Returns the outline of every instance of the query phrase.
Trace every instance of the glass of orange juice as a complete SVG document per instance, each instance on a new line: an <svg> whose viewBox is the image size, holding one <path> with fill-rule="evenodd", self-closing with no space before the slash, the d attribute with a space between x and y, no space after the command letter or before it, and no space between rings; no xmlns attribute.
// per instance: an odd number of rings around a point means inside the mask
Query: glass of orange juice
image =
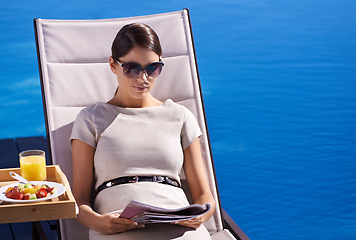
<svg viewBox="0 0 356 240"><path fill-rule="evenodd" d="M41 150L28 150L26 151L22 151L19 155L20 160L21 176L30 181L42 181L46 179L46 169L45 152Z"/></svg>

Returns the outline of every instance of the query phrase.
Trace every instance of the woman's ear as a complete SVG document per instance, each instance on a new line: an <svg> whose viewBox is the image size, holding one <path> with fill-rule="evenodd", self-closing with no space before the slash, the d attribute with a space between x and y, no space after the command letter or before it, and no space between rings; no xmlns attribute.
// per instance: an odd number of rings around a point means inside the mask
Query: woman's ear
<svg viewBox="0 0 356 240"><path fill-rule="evenodd" d="M113 57L110 56L109 59L109 63L111 71L115 74L116 74L117 68L117 64Z"/></svg>

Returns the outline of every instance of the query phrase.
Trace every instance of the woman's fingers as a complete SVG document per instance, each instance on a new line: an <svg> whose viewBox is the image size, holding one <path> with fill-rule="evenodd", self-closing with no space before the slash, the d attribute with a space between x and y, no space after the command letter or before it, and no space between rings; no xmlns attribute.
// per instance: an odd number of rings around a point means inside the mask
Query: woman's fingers
<svg viewBox="0 0 356 240"><path fill-rule="evenodd" d="M120 217L116 218L115 217L114 222L118 224L122 224L131 226L135 228L139 227L143 227L146 225L142 224L141 224L132 220L123 218L118 218Z"/></svg>
<svg viewBox="0 0 356 240"><path fill-rule="evenodd" d="M121 218L118 215L114 214L107 214L103 215L103 220L102 222L103 226L103 230L99 232L106 234L113 234L121 232L123 232L131 230L138 228L142 228L145 226L142 224L140 224L134 221L129 219Z"/></svg>
<svg viewBox="0 0 356 240"><path fill-rule="evenodd" d="M197 217L192 219L186 220L175 222L172 224L176 224L181 225L186 227L190 227L196 229L200 227L203 222L203 220L202 216Z"/></svg>

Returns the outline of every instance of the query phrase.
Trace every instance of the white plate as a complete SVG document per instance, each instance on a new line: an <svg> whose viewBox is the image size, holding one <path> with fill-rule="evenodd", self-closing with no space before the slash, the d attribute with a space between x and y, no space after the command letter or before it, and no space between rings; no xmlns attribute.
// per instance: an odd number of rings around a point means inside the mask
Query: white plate
<svg viewBox="0 0 356 240"><path fill-rule="evenodd" d="M31 181L32 184L37 185L42 185L44 184L52 188L53 187L55 187L56 190L55 193L49 196L43 198L30 200L19 200L8 198L5 195L5 191L10 187L18 186L19 182L7 185L0 188L0 200L3 201L14 203L27 203L43 201L57 197L63 194L66 190L64 186L64 185L55 182L45 181Z"/></svg>

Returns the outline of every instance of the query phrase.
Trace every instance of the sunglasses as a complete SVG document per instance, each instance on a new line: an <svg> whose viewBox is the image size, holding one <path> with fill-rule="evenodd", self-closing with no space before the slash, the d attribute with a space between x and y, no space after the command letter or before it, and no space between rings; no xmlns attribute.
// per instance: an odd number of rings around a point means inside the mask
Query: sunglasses
<svg viewBox="0 0 356 240"><path fill-rule="evenodd" d="M115 61L120 64L123 69L123 72L126 77L134 79L134 78L138 78L141 72L141 71L145 71L147 75L148 78L155 78L159 76L161 72L164 65L164 63L159 58L159 62L155 62L150 64L144 68L139 64L134 62L125 63L121 63L116 59L114 58Z"/></svg>

